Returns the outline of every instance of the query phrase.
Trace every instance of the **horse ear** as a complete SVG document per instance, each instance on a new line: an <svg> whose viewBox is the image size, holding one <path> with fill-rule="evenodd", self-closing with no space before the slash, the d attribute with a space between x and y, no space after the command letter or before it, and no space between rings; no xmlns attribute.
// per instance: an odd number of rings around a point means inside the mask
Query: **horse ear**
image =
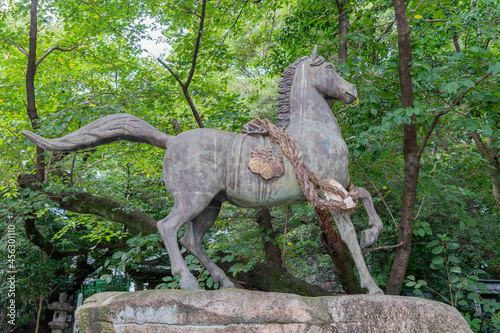
<svg viewBox="0 0 500 333"><path fill-rule="evenodd" d="M312 60L314 60L318 57L317 46L316 44L314 48L311 56Z"/></svg>

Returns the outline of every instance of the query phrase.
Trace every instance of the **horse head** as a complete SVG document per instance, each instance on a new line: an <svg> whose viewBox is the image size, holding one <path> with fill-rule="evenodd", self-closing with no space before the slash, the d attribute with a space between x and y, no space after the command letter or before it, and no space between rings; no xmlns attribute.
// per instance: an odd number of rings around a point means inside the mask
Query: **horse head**
<svg viewBox="0 0 500 333"><path fill-rule="evenodd" d="M357 99L357 91L354 85L343 79L337 72L334 65L330 62L326 62L325 59L317 54L317 48L316 45L310 58L311 73L310 77L312 80L311 84L324 96L326 100L339 100L345 104L349 104Z"/></svg>

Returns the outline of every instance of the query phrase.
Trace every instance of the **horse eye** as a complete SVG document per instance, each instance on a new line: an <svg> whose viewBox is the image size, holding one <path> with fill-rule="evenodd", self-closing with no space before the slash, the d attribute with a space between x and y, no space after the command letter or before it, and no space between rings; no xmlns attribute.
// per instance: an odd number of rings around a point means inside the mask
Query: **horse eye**
<svg viewBox="0 0 500 333"><path fill-rule="evenodd" d="M333 65L331 64L329 64L325 67L330 70L334 70L335 69Z"/></svg>

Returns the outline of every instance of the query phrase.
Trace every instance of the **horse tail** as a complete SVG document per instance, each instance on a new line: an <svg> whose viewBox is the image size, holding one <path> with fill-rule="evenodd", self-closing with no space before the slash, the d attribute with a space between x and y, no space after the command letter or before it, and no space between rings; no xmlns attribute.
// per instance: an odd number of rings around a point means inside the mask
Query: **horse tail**
<svg viewBox="0 0 500 333"><path fill-rule="evenodd" d="M28 131L24 130L21 133L39 147L51 151L62 151L69 152L111 143L116 141L123 140L149 144L165 150L168 142L172 136L163 133L145 121L139 118L129 114L124 113L106 116L92 122L72 133L61 138L55 139L48 139Z"/></svg>

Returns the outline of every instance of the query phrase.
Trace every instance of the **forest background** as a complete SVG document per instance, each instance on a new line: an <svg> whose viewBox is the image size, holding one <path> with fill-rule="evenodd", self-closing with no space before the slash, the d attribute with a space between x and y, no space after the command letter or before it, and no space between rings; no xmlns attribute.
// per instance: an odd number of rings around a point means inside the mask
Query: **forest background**
<svg viewBox="0 0 500 333"><path fill-rule="evenodd" d="M281 72L298 58L310 54L316 44L321 55L336 64L338 73L358 87L359 103L347 106L335 102L332 106L350 150L352 181L372 192L375 206L385 225L378 243L364 252L375 281L389 294L401 295L402 289L431 289L435 299L459 308L475 332L486 322L474 316L473 299L483 304L493 313L491 325L499 329L498 307L479 296L477 279L500 279L500 111L499 58L500 2L493 0L442 1L360 0L312 1L243 0L193 1L52 0L12 1L0 1L0 145L3 155L0 161L0 319L0 331L47 331L53 313L46 306L57 299L60 292L74 293L89 279L111 280L113 276L128 275L139 288L176 288L178 280L169 273L168 257L154 223L169 214L173 203L162 182L162 150L149 146L122 142L74 153L51 153L35 147L19 133L24 128L50 138L59 137L105 115L124 112L138 116L171 136L200 126L238 132L246 122L256 117L273 119L277 110L277 85ZM225 205L219 219L204 240L206 250L235 281L245 288L313 295L362 292L348 256L334 230L326 230L309 204L256 211ZM193 257L185 252L186 261L206 290L218 287ZM7 306L12 298L7 280L15 270L16 327L8 326ZM352 216L358 232L367 228L367 217L361 209Z"/></svg>

